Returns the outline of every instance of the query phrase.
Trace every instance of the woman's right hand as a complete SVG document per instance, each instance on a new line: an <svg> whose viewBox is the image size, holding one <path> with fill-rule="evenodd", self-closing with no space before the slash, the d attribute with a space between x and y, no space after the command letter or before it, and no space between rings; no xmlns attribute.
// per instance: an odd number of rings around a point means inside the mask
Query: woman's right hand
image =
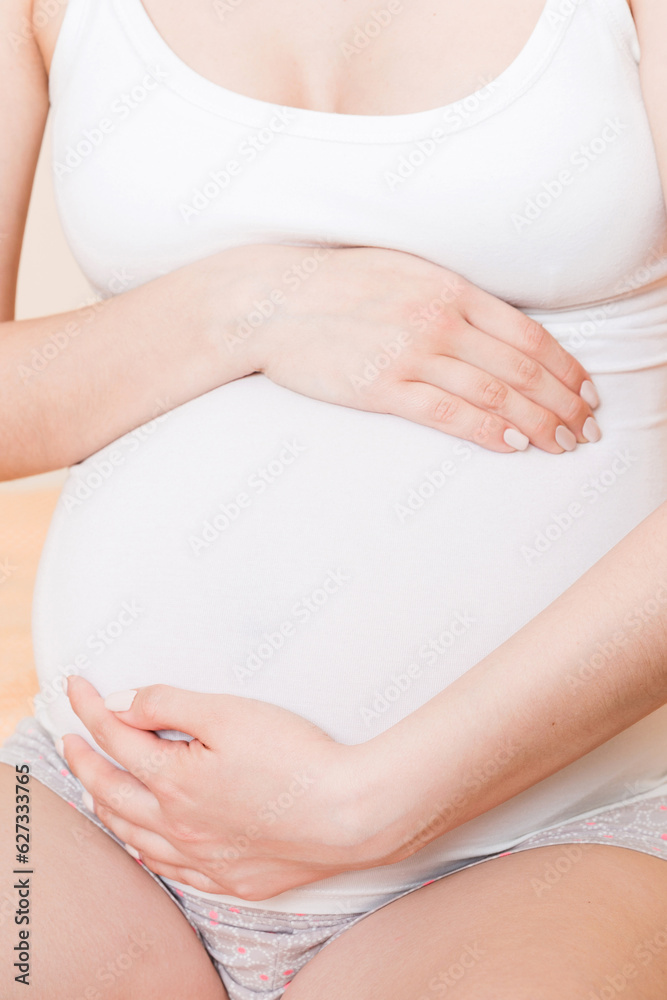
<svg viewBox="0 0 667 1000"><path fill-rule="evenodd" d="M511 306L441 266L410 253L383 248L363 247L338 248L255 245L253 249L253 299L223 339L229 352L248 351L252 367L276 383L310 397L363 410L394 414L499 452L522 450L530 443L554 455L601 436L591 410L600 402L587 371L542 326ZM268 251L266 271L262 265L262 251Z"/></svg>

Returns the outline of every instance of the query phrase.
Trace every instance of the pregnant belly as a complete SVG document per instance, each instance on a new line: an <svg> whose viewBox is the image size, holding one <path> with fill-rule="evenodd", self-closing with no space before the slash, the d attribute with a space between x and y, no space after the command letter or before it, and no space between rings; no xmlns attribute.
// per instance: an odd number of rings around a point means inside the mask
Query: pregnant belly
<svg viewBox="0 0 667 1000"><path fill-rule="evenodd" d="M277 703L311 720L342 743L364 742L409 714L475 664L554 599L667 497L667 427L654 419L658 395L666 396L664 372L600 375L602 441L555 457L531 446L525 453L498 454L391 415L366 413L313 400L277 386L260 374L233 382L184 405L119 440L72 470L59 502L38 573L33 629L39 678L38 717L56 737L73 731L89 737L61 691L62 674L83 673L101 693L161 682L201 692L226 692ZM623 767L650 782L665 774L665 736L660 744L638 745L635 762L626 747Z"/></svg>

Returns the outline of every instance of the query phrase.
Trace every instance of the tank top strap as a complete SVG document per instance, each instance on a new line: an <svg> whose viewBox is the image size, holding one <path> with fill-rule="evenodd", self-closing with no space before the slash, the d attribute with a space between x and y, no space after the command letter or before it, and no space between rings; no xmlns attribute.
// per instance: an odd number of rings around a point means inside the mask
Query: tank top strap
<svg viewBox="0 0 667 1000"><path fill-rule="evenodd" d="M263 120L262 102L253 101L217 86L190 69L167 45L150 20L141 0L68 0L53 56L49 81L49 95L53 107L62 101L75 64L85 45L103 44L108 36L104 28L120 27L132 47L147 61L158 56L168 64L176 89L217 110L221 103L240 105L239 111L246 117L254 111ZM493 100L483 102L481 117L525 91L547 67L572 23L581 24L579 30L596 34L596 21L603 31L612 33L631 70L640 62L640 48L635 23L627 0L546 0L537 28L520 54L491 86L498 91ZM365 134L369 123L368 116L340 116L328 115L326 128L348 132L358 130ZM375 129L391 126L401 117L418 125L442 109L402 116L385 116L374 121ZM589 16L578 20L577 13L587 8ZM300 117L314 120L312 113L305 112ZM467 118L469 125L475 119L474 115ZM324 114L317 119L324 123Z"/></svg>
<svg viewBox="0 0 667 1000"><path fill-rule="evenodd" d="M87 29L91 26L93 19L100 19L109 13L109 0L68 0L54 49L49 76L49 96L51 105L55 106L62 100L76 57Z"/></svg>
<svg viewBox="0 0 667 1000"><path fill-rule="evenodd" d="M579 2L593 2L597 4L616 36L621 46L631 58L634 63L638 64L640 60L640 45L636 26L627 0L579 0Z"/></svg>

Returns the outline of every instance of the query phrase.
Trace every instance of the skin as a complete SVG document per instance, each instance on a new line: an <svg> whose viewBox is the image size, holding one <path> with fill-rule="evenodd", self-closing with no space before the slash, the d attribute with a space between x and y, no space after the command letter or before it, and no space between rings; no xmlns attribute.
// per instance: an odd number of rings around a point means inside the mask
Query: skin
<svg viewBox="0 0 667 1000"><path fill-rule="evenodd" d="M368 916L319 953L295 978L290 987L290 1000L338 1000L438 994L428 983L454 964L467 946L479 943L484 956L455 988L460 1000L560 1000L564 996L584 1000L632 956L636 943L667 925L667 867L656 858L607 845L592 847L545 899L537 897L530 884L562 855L562 847L546 847L484 863L424 887ZM482 0L472 5L439 4L433 30L422 32L427 9L417 4L409 9L414 31L404 30L412 66L402 80L386 72L398 57L387 44L384 69L379 47L368 62L360 60L356 76L337 75L338 53L325 60L326 34L341 28L341 21L302 22L303 36L296 29L297 3L280 5L279 27L283 41L295 47L282 64L268 62L254 33L243 35L241 18L230 31L229 59L219 61L231 75L216 82L250 94L252 79L259 89L252 95L307 107L355 113L401 113L454 100L476 88L456 63L457 53L465 53L466 67L484 73L490 61L483 39L503 55L489 75L496 75L522 47L543 3L502 5L502 16ZM139 959L124 981L104 997L196 995L204 1000L226 995L186 923L167 898L121 849L97 829L89 831L88 852L72 851L69 835L76 824L91 827L56 796L33 782L35 830L49 830L49 837L35 843L35 866L51 875L40 897L44 924L57 911L61 925L80 943L75 964L67 960L63 939L42 940L42 967L51 983L33 988L33 996L58 999L78 995L89 982L84 970L94 968L101 944L117 955L126 940L118 928L159 926L163 961ZM633 9L640 32L643 54L642 80L663 178L667 168L667 118L661 110L664 76L660 63L667 34L667 17L657 0L634 0ZM665 950L622 988L626 1000L662 1000L667 969ZM179 22L177 10L160 9L159 26L166 38L184 54L197 35L197 15ZM370 10L368 5L332 5L351 27ZM9 802L11 769L1 766L3 811ZM105 905L102 912L85 890L93 882ZM260 20L271 36L271 5L267 3ZM18 995L13 983L0 981L3 996ZM258 52L258 67L251 71L248 52ZM242 76L232 77L232 70L249 73L246 89ZM461 20L454 33L448 30L455 14ZM323 33L316 52L313 41L315 31ZM498 19L491 32L489 17Z"/></svg>
<svg viewBox="0 0 667 1000"><path fill-rule="evenodd" d="M528 442L553 454L589 440L595 399L579 393L593 389L588 372L542 327L521 312L431 261L401 251L374 247L333 248L317 272L255 336L234 343L238 319L252 310L252 303L280 287L285 271L299 267L311 251L274 243L231 247L129 290L114 277L103 302L63 314L15 321L14 293L30 187L48 108L48 72L65 5L49 0L49 17L38 7L40 30L30 35L30 0L0 6L0 91L13 97L0 105L0 132L8 138L0 168L0 435L0 479L15 478L75 464L155 416L216 387L257 370L289 389L334 403L399 416L506 453ZM236 42L213 8L200 3L188 8L186 24L165 24L166 35L219 37L221 59L232 61ZM366 364L406 332L412 334L404 350L369 388L355 380ZM334 63L341 61L340 50L356 21L330 26L329 45ZM54 362L36 374L31 362L53 338L61 342L67 340ZM342 61L340 80L361 70L367 61ZM292 12L285 54L298 38L296 7ZM411 84L403 78L395 96L402 106ZM480 85L482 58L470 66L477 74L467 87ZM442 89L426 103L451 98L458 91ZM503 437L509 427L525 436L509 445ZM293 81L294 69L279 64L274 71ZM298 104L303 98L293 90L279 95ZM325 44L319 23L312 26L319 44ZM510 61L519 43L504 47ZM245 26L249 38L255 39L254 23ZM253 18L267 24L255 4ZM391 58L408 67L401 52ZM382 94L376 80L368 93ZM499 38L508 29L497 24ZM414 323L426 311L429 319Z"/></svg>
<svg viewBox="0 0 667 1000"><path fill-rule="evenodd" d="M67 692L72 708L107 759L78 734L66 734L59 751L93 800L92 810L122 840L133 847L150 870L208 892L229 894L247 900L263 900L336 873L394 863L562 769L667 703L667 587L660 553L667 552L667 503L663 503L537 616L426 703L374 738L352 745L338 743L311 722L276 705L234 695L193 692L158 684L102 698L85 677L68 677ZM192 741L163 741L154 733L166 729L191 734ZM271 806L287 792L289 808L276 811ZM243 846L230 857L229 847Z"/></svg>

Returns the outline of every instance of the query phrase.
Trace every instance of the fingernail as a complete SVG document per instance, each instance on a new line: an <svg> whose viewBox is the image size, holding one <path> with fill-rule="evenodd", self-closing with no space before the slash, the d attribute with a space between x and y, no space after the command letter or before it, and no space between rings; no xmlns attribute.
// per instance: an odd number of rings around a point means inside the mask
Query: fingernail
<svg viewBox="0 0 667 1000"><path fill-rule="evenodd" d="M82 800L84 805L90 812L94 812L94 801L92 797L88 791L84 789L82 795Z"/></svg>
<svg viewBox="0 0 667 1000"><path fill-rule="evenodd" d="M592 442L596 442L600 440L602 435L601 430L596 420L592 417L588 417L583 426L582 432L587 441Z"/></svg>
<svg viewBox="0 0 667 1000"><path fill-rule="evenodd" d="M129 844L125 844L125 849L131 856L137 860L140 860L140 855L138 851Z"/></svg>
<svg viewBox="0 0 667 1000"><path fill-rule="evenodd" d="M576 447L577 441L575 436L568 428L563 425L559 425L555 434L555 440L561 447L567 451L573 451Z"/></svg>
<svg viewBox="0 0 667 1000"><path fill-rule="evenodd" d="M62 737L55 740L55 746L57 752L61 758L65 759L64 745Z"/></svg>
<svg viewBox="0 0 667 1000"><path fill-rule="evenodd" d="M582 383L580 390L580 395L592 408L596 408L600 402L598 394L593 384L590 380L587 380Z"/></svg>
<svg viewBox="0 0 667 1000"><path fill-rule="evenodd" d="M503 435L503 439L509 446L522 451L526 449L530 442L528 437L519 431L513 428L507 428Z"/></svg>
<svg viewBox="0 0 667 1000"><path fill-rule="evenodd" d="M76 677L79 675L74 674L65 676L64 687L64 691L69 698L70 694L69 683L71 677Z"/></svg>
<svg viewBox="0 0 667 1000"><path fill-rule="evenodd" d="M113 711L125 711L130 708L137 693L137 690L127 690L125 691L115 692L105 697L104 704L107 709Z"/></svg>

